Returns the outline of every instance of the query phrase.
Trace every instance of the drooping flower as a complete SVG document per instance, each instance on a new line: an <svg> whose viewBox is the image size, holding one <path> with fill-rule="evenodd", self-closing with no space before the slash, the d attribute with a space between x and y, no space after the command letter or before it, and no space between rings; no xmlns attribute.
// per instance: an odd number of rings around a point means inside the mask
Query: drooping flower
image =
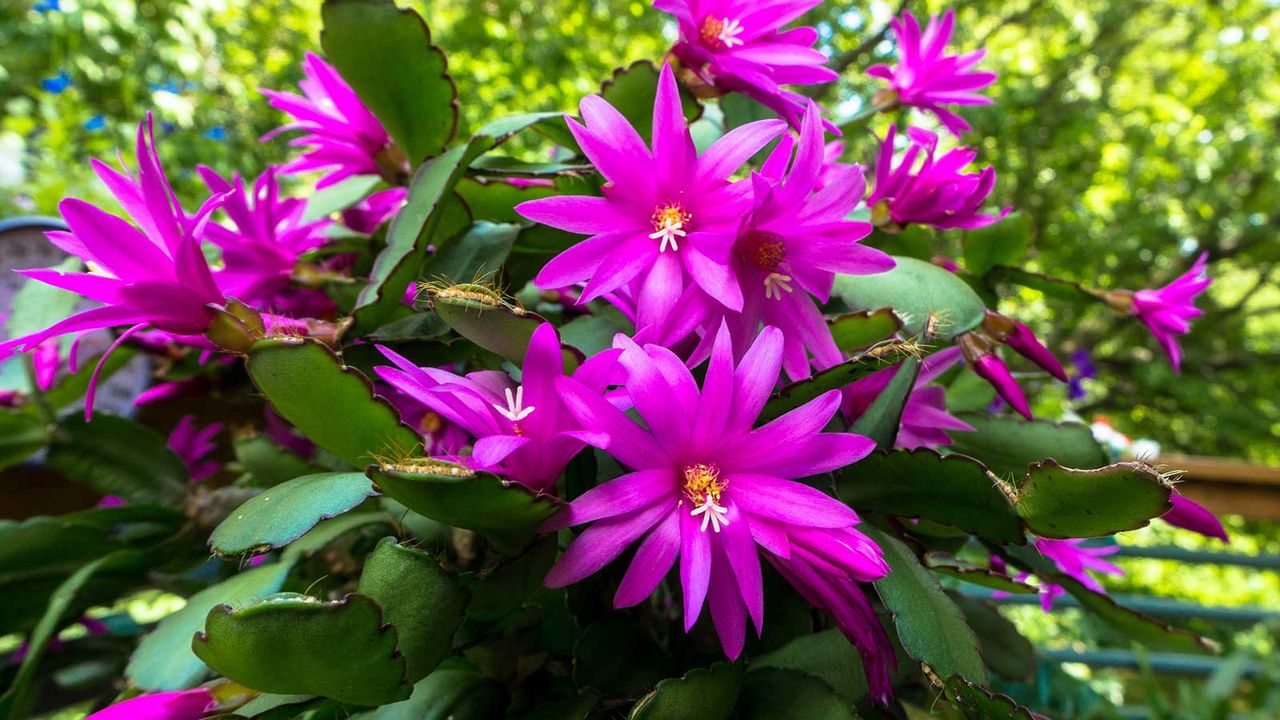
<svg viewBox="0 0 1280 720"><path fill-rule="evenodd" d="M1064 382L1068 381L1067 374L1061 363L1056 357L1036 336L1030 327L1020 321L1009 318L987 309L982 325L982 332L990 339L1004 344L1048 372L1056 378Z"/></svg>
<svg viewBox="0 0 1280 720"><path fill-rule="evenodd" d="M667 348L655 345L640 347L621 334L614 340L624 351L620 360L628 375L624 387L644 424L644 428L595 391L572 379L557 382L570 412L592 433L589 440L632 471L585 492L544 526L545 531L591 523L567 549L545 579L548 587L568 586L596 572L644 537L614 597L615 607L628 607L644 601L678 560L686 632L698 620L705 600L725 654L735 660L744 648L747 618L760 633L764 613L760 555L791 575L821 577L798 584L819 605L833 604L837 617L857 616L861 622L841 622L862 649L877 650L869 629L877 622L866 606L845 602L826 590L833 585L853 594L859 592L853 583L875 580L889 572L878 547L854 527L860 520L850 508L818 490L793 479L831 471L861 459L875 446L870 439L854 434L821 432L840 407L839 391L832 391L761 427L753 428L782 368L783 336L776 328L765 328L735 368L728 328L723 324L717 334L701 391L684 363Z"/></svg>
<svg viewBox="0 0 1280 720"><path fill-rule="evenodd" d="M501 371L476 371L463 377L441 369L420 367L386 347L378 348L396 367L381 366L375 369L380 378L477 438L469 457L462 459L471 468L493 472L541 493L552 493L564 467L585 445L582 428L567 410L555 384L563 375L563 358L559 339L554 327L544 323L533 334L523 362L519 384ZM618 351L610 350L591 357L574 372L573 377L581 384L599 393L605 388L616 365Z"/></svg>
<svg viewBox="0 0 1280 720"><path fill-rule="evenodd" d="M1083 539L1066 539L1058 540L1043 538L1035 538L1034 545L1041 555L1055 564L1062 573L1076 580L1092 591L1105 594L1105 589L1091 573L1095 572L1119 577L1125 573L1122 569L1103 559L1120 551L1119 545L1099 546L1086 546ZM1051 583L1043 583L1041 593L1042 607L1046 613L1052 609L1054 599L1065 591L1060 587ZM1025 575L1018 578L1025 579Z"/></svg>
<svg viewBox="0 0 1280 720"><path fill-rule="evenodd" d="M408 196L408 188L391 188L374 193L355 205L342 211L341 215L343 223L349 228L361 234L373 234L383 222L394 216L403 206Z"/></svg>
<svg viewBox="0 0 1280 720"><path fill-rule="evenodd" d="M279 169L284 173L298 173L316 170L326 172L316 187L324 188L356 175L378 175L397 183L408 171L407 162L379 120L360 100L355 92L333 67L313 53L307 53L303 66L305 78L298 83L304 95L263 89L270 105L292 116L294 120L263 137L264 142L283 132L300 131L304 134L290 141L291 145L309 148L302 156Z"/></svg>
<svg viewBox="0 0 1280 720"><path fill-rule="evenodd" d="M743 300L741 312L720 310L736 343L735 356L740 357L763 324L781 329L784 337L784 370L793 381L810 376L810 354L819 370L840 363L843 358L818 305L828 301L837 273L861 275L885 272L896 265L889 255L858 243L871 232L871 224L845 219L861 201L865 188L860 166L847 166L827 171L832 176L821 190L814 190L824 168L823 128L816 104L809 103L793 158L791 136L785 137L770 155L760 172L752 174L753 205L736 238L732 262ZM708 347L715 334L708 331L703 343Z"/></svg>
<svg viewBox="0 0 1280 720"><path fill-rule="evenodd" d="M85 720L197 720L216 707L217 702L211 692L203 687L187 690L156 693L138 696L109 706L89 716Z"/></svg>
<svg viewBox="0 0 1280 720"><path fill-rule="evenodd" d="M916 107L933 113L951 133L958 135L971 128L965 120L943 106L950 105L988 105L992 99L975 92L995 83L997 73L971 70L985 57L985 48L959 55L946 55L946 47L952 36L954 24L954 12L949 10L940 19L933 15L923 33L915 16L909 11L891 21L897 44L898 62L896 66L876 65L868 68L867 74L889 82L890 88L876 95L875 104L884 110L899 106Z"/></svg>
<svg viewBox="0 0 1280 720"><path fill-rule="evenodd" d="M732 130L698 156L683 116L674 77L669 66L662 67L653 116L652 153L622 115L598 95L587 96L579 105L586 127L567 117L569 128L586 155L607 181L602 196L556 196L523 202L515 209L527 219L590 237L547 262L534 281L541 288L554 289L586 282L581 301L585 303L631 283L635 286L638 327L666 322L672 314L692 314L695 309L680 301L687 291L701 291L731 310L742 310L743 299L729 263L738 225L750 206L751 183L728 180L749 158L786 128L777 119L753 122Z"/></svg>
<svg viewBox="0 0 1280 720"><path fill-rule="evenodd" d="M974 373L988 382L995 389L999 396L998 400L1002 400L1027 419L1032 419L1029 405L1025 395L1005 363L999 356L992 341L977 332L967 332L957 338L957 345L960 349L966 363Z"/></svg>
<svg viewBox="0 0 1280 720"><path fill-rule="evenodd" d="M1007 215L1012 208L1005 208L995 215L979 212L995 184L995 169L989 166L976 173L966 173L962 170L977 158L977 151L966 147L957 147L936 158L938 139L936 134L917 127L908 127L906 133L911 142L898 163L894 164L895 126L890 125L878 155L874 190L867 201L872 213L872 224L894 231L912 223L924 224L941 230L958 228L973 229L995 223Z"/></svg>
<svg viewBox="0 0 1280 720"><path fill-rule="evenodd" d="M822 0L782 0L771 2L752 0L655 0L653 7L676 17L681 37L670 51L703 82L725 92L741 92L768 107L794 127L798 127L809 99L781 86L825 83L835 80L839 74L825 67L828 57L812 47L818 40L817 29L810 27L780 29L819 4Z"/></svg>
<svg viewBox="0 0 1280 720"><path fill-rule="evenodd" d="M156 153L151 115L138 127L137 138L138 175L134 177L94 160L93 169L135 224L78 199L64 199L58 207L70 230L47 233L51 243L86 262L88 273L67 273L52 269L21 270L27 277L78 294L103 304L76 314L44 330L0 344L0 352L9 347L29 350L52 337L110 327L129 326L103 356L98 366L125 338L147 327L179 335L195 335L206 331L215 314L209 306L225 302L199 245L210 215L224 199L216 195L204 204L194 216L187 216L178 204ZM91 413L97 377L96 372L87 394L86 415Z"/></svg>
<svg viewBox="0 0 1280 720"><path fill-rule="evenodd" d="M201 166L198 171L211 192L223 195L226 199L222 207L233 227L212 223L207 227L206 238L221 248L223 267L216 272L216 280L225 293L259 309L302 316L327 315L333 311L333 303L319 290L293 287L293 277L301 255L325 243L323 232L329 220L303 221L307 201L300 198L281 197L276 168L270 168L257 178L250 193L238 174L230 182L208 167Z"/></svg>
<svg viewBox="0 0 1280 720"><path fill-rule="evenodd" d="M951 441L948 431L972 432L976 429L946 411L944 387L929 384L961 359L960 349L952 347L927 356L903 409L895 447L911 449L922 447L935 448L950 445ZM850 420L861 416L890 383L899 368L895 365L878 371L856 381L845 389L843 411Z"/></svg>
<svg viewBox="0 0 1280 720"><path fill-rule="evenodd" d="M194 415L186 415L175 426L168 437L167 444L170 449L181 458L188 469L191 482L199 482L217 473L220 468L219 462L208 457L216 448L213 438L223 429L223 423L215 422L201 428L197 427Z"/></svg>
<svg viewBox="0 0 1280 720"><path fill-rule="evenodd" d="M1175 373L1180 373L1182 352L1178 337L1190 331L1190 321L1204 313L1194 306L1195 299L1213 283L1206 270L1208 253L1202 253L1188 271L1162 288L1139 290L1135 292L1115 291L1107 294L1107 300L1117 310L1137 317L1144 322L1166 352Z"/></svg>
<svg viewBox="0 0 1280 720"><path fill-rule="evenodd" d="M31 356L36 385L39 390L47 391L51 388L62 365L62 359L59 341L55 338L50 338L39 343L31 352Z"/></svg>
<svg viewBox="0 0 1280 720"><path fill-rule="evenodd" d="M1218 539L1225 543L1229 542L1229 536L1222 523L1211 511L1175 490L1171 495L1172 509L1162 516L1161 520L1171 525L1198 533L1207 537Z"/></svg>

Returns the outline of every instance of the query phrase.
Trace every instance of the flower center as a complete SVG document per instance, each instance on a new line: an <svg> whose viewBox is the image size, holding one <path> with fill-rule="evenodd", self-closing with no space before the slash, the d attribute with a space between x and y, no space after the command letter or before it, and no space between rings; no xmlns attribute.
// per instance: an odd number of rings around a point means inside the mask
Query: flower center
<svg viewBox="0 0 1280 720"><path fill-rule="evenodd" d="M745 45L744 41L738 37L745 29L738 20L726 17L718 18L709 15L705 18L700 31L700 36L704 44L715 49L724 48L730 49L736 46Z"/></svg>
<svg viewBox="0 0 1280 720"><path fill-rule="evenodd" d="M791 286L792 276L778 271L786 259L785 245L783 238L775 233L761 230L751 230L740 239L738 246L739 254L748 262L766 273L764 280L766 298L781 300L784 292L789 293L793 291Z"/></svg>
<svg viewBox="0 0 1280 720"><path fill-rule="evenodd" d="M523 402L523 385L516 387L514 392L509 388L505 389L506 408L495 403L491 406L501 415L510 421L513 425L513 433L520 436L522 433L518 423L528 417L536 408L532 406L524 407Z"/></svg>
<svg viewBox="0 0 1280 720"><path fill-rule="evenodd" d="M671 251L679 251L678 239L686 237L688 225L692 219L691 213L687 212L677 203L669 203L657 208L650 218L656 231L648 235L650 239L660 239L660 252L665 252L669 244Z"/></svg>
<svg viewBox="0 0 1280 720"><path fill-rule="evenodd" d="M728 525L727 508L720 504L721 495L727 487L727 481L720 478L720 469L712 464L704 464L700 463L683 467L684 482L683 491L684 495L694 506L690 513L693 517L702 516L701 531L705 532L710 524L715 532L719 533L721 528Z"/></svg>
<svg viewBox="0 0 1280 720"><path fill-rule="evenodd" d="M438 414L429 410L422 418L420 422L420 428L423 433L428 435L432 435L440 431L443 427L443 418Z"/></svg>

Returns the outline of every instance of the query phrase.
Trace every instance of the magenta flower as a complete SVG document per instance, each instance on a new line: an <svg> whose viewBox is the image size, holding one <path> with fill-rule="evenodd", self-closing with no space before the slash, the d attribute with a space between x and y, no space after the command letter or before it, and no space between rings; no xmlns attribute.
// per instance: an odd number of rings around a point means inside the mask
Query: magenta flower
<svg viewBox="0 0 1280 720"><path fill-rule="evenodd" d="M171 432L167 441L168 447L183 460L189 471L191 482L199 482L215 474L220 468L219 462L206 457L216 449L213 439L223 428L222 422L214 422L202 428L197 428L194 415L186 415L178 422Z"/></svg>
<svg viewBox="0 0 1280 720"><path fill-rule="evenodd" d="M1206 271L1208 253L1202 253L1197 259L1192 268L1169 284L1159 289L1144 289L1129 294L1122 291L1113 294L1120 298L1122 308L1143 321L1164 349L1175 373L1180 373L1182 352L1178 337L1189 332L1191 320L1203 314L1194 304L1196 298L1208 288L1212 282Z"/></svg>
<svg viewBox="0 0 1280 720"><path fill-rule="evenodd" d="M370 195L359 203L342 211L342 221L347 227L361 234L371 235L387 220L395 216L403 206L408 196L408 188L391 188Z"/></svg>
<svg viewBox="0 0 1280 720"><path fill-rule="evenodd" d="M895 447L911 449L922 447L937 448L952 444L948 431L972 432L976 429L948 413L945 404L945 388L929 384L961 359L960 349L952 347L935 353L926 358L914 386L904 405ZM878 371L853 383L844 390L843 413L852 420L860 417L889 384L899 368L895 365Z"/></svg>
<svg viewBox="0 0 1280 720"><path fill-rule="evenodd" d="M797 127L809 101L805 96L783 89L781 85L804 85L830 82L838 77L837 73L825 67L827 56L812 47L819 38L813 27L799 27L784 31L780 29L819 4L821 0L780 0L772 2L753 0L655 0L654 7L676 17L681 37L670 51L702 81L723 91L744 93L773 110L791 125Z"/></svg>
<svg viewBox="0 0 1280 720"><path fill-rule="evenodd" d="M300 131L304 134L290 141L291 145L309 148L301 157L280 168L281 173L291 174L316 170L326 172L316 187L324 188L356 175L381 175L395 181L408 172L408 165L377 117L364 106L355 92L333 67L313 53L307 53L303 66L305 78L298 83L304 95L263 89L270 105L292 116L295 120L263 136L265 141L283 132Z"/></svg>
<svg viewBox="0 0 1280 720"><path fill-rule="evenodd" d="M397 410L403 422L416 430L422 439L425 452L431 457L457 457L470 442L470 437L463 428L447 419L410 395L395 388L385 386L378 389L378 393L387 399Z"/></svg>
<svg viewBox="0 0 1280 720"><path fill-rule="evenodd" d="M889 572L878 547L854 528L860 519L850 508L818 490L793 479L828 472L863 458L875 444L861 435L821 432L839 408L839 391L832 391L759 428L752 429L773 387L782 364L783 336L776 328L765 328L735 369L729 329L722 324L716 338L701 392L684 363L667 348L655 345L640 347L621 334L614 341L624 349L621 362L627 371L626 390L644 424L643 428L594 390L574 380L557 382L570 412L593 434L587 439L633 471L585 492L544 526L545 531L592 523L567 549L545 579L549 587L564 587L595 573L644 536L614 598L615 607L628 607L644 601L678 560L686 632L697 621L706 600L725 655L735 660L743 649L748 617L759 634L764 621L760 553L784 572L806 579L797 585L817 604L831 607L838 618L856 616L862 623L844 623L862 648L875 649L864 632L852 632L854 625L867 629L877 621L866 605L845 602L827 588L858 595L855 583L876 580Z"/></svg>
<svg viewBox="0 0 1280 720"><path fill-rule="evenodd" d="M71 231L47 233L51 243L86 262L88 273L66 273L52 269L23 270L19 272L38 281L79 294L103 305L76 314L44 330L0 344L0 354L13 346L28 351L48 339L66 334L119 326L130 326L104 354L99 366L124 339L147 327L179 335L203 334L214 315L209 305L221 305L225 300L201 251L200 240L210 215L224 199L215 195L189 218L178 204L156 153L151 115L138 127L137 138L138 177L115 171L99 161L91 161L95 172L136 225L80 200L66 198L58 206ZM96 372L88 391L85 412L91 414L97 377Z"/></svg>
<svg viewBox="0 0 1280 720"><path fill-rule="evenodd" d="M935 159L938 135L917 127L908 127L906 133L911 143L897 164L893 164L896 127L891 125L881 146L876 168L875 189L866 202L872 211L872 222L879 227L898 229L912 223L924 224L941 230L957 228L972 229L992 224L1006 216L1012 208L1005 208L997 214L984 214L979 211L995 184L995 169L989 166L977 173L962 172L977 156L977 151L966 147L958 147Z"/></svg>
<svg viewBox="0 0 1280 720"><path fill-rule="evenodd" d="M114 704L88 716L85 720L197 720L216 707L217 702L210 691L204 688L195 688L188 690L166 692L142 695Z"/></svg>
<svg viewBox="0 0 1280 720"><path fill-rule="evenodd" d="M1092 591L1105 594L1105 589L1090 572L1095 572L1116 576L1124 575L1124 571L1116 565L1101 559L1119 552L1119 545L1101 546L1083 546L1084 539L1070 539L1056 540L1044 538L1035 538L1034 545L1041 555L1055 564L1062 573L1073 578ZM1052 609L1054 598L1063 593L1063 588L1046 582L1041 592L1042 606L1046 613ZM1026 579L1023 575L1018 579Z"/></svg>
<svg viewBox="0 0 1280 720"><path fill-rule="evenodd" d="M548 261L534 281L541 288L556 289L586 281L581 302L587 302L631 283L636 285L638 325L662 324L681 306L680 298L694 286L731 310L741 311L744 299L729 264L739 223L750 207L751 183L728 180L751 156L786 128L777 120L756 121L732 130L698 156L683 117L673 73L668 65L662 68L654 110L652 153L622 115L598 95L586 96L579 105L586 127L567 117L568 127L586 155L607 181L602 196L555 196L521 203L515 209L528 219L570 232L592 236Z"/></svg>
<svg viewBox="0 0 1280 720"><path fill-rule="evenodd" d="M46 392L52 388L62 364L62 359L59 341L55 338L50 338L39 343L30 353L33 365L36 385L39 390Z"/></svg>
<svg viewBox="0 0 1280 720"><path fill-rule="evenodd" d="M216 273L217 282L226 294L259 309L289 313L301 310L300 315L331 314L334 304L320 291L293 287L293 274L302 254L325 243L323 231L329 224L328 220L303 222L306 200L281 197L276 168L270 168L255 181L251 193L247 192L243 181L237 174L230 182L209 168L201 166L198 171L211 192L223 195L226 199L222 207L234 228L228 228L212 222L207 229L206 237L222 249L223 268Z"/></svg>
<svg viewBox="0 0 1280 720"><path fill-rule="evenodd" d="M473 372L464 377L437 368L422 368L384 346L378 349L397 367L375 367L378 377L477 438L470 456L461 460L474 469L494 472L539 493L553 493L562 470L585 445L586 435L566 408L555 382L564 375L561 344L554 327L544 323L533 333L522 367L519 385L504 373L496 371ZM616 366L618 351L610 350L593 356L572 374L578 383L602 393Z"/></svg>
<svg viewBox="0 0 1280 720"><path fill-rule="evenodd" d="M888 97L877 96L877 106L889 109L902 105L919 108L933 113L951 133L958 135L971 128L961 117L943 107L947 105L984 105L992 103L991 99L975 92L995 83L997 73L971 71L985 56L986 51L982 49L961 55L948 55L944 52L953 32L954 12L948 10L940 21L935 15L930 19L927 27L922 34L918 21L909 11L891 22L897 40L898 62L897 66L875 65L867 70L867 74L890 82Z"/></svg>
<svg viewBox="0 0 1280 720"><path fill-rule="evenodd" d="M784 137L762 168L751 177L754 188L752 209L739 231L734 248L732 270L740 285L742 312L728 312L720 309L736 342L735 357L741 356L762 325L776 327L784 333L784 370L792 380L810 376L810 354L818 368L827 368L844 360L818 305L829 300L836 273L859 275L881 273L894 267L894 259L880 251L857 243L871 232L871 224L845 219L861 201L865 188L860 167L854 165L826 171L832 175L824 188L814 191L820 174L824 172L823 128L816 104L808 104L793 161L791 136ZM703 344L709 345L715 334L708 331Z"/></svg>
<svg viewBox="0 0 1280 720"><path fill-rule="evenodd" d="M1225 543L1229 543L1229 536L1222 523L1211 511L1199 504L1187 498L1175 490L1170 498L1173 508L1160 518L1171 525L1198 533L1207 537L1218 539Z"/></svg>

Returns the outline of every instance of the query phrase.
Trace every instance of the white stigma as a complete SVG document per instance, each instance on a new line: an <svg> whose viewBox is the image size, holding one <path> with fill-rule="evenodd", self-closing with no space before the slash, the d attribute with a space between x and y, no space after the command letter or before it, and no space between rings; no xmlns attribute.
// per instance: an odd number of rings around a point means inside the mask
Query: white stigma
<svg viewBox="0 0 1280 720"><path fill-rule="evenodd" d="M745 44L743 40L737 36L745 30L738 19L724 18L721 30L716 38L727 48L732 48L736 46Z"/></svg>
<svg viewBox="0 0 1280 720"><path fill-rule="evenodd" d="M766 299L772 298L778 300L782 300L782 292L790 293L794 291L790 285L792 277L781 273L773 272L767 275L764 279L765 293Z"/></svg>
<svg viewBox="0 0 1280 720"><path fill-rule="evenodd" d="M660 248L660 252L665 252L669 244L672 251L679 251L677 237L681 238L685 237L687 233L683 230L683 221L678 220L673 222L664 222L661 228L647 236L652 239L661 239Z"/></svg>
<svg viewBox="0 0 1280 720"><path fill-rule="evenodd" d="M513 394L510 388L505 388L506 408L495 403L491 405L500 414L514 424L526 418L537 408L533 406L523 407L523 386L518 386Z"/></svg>
<svg viewBox="0 0 1280 720"><path fill-rule="evenodd" d="M715 533L719 533L721 529L729 524L727 518L727 508L718 504L708 496L702 504L691 511L691 515L695 517L702 515L700 530L705 533L710 523Z"/></svg>

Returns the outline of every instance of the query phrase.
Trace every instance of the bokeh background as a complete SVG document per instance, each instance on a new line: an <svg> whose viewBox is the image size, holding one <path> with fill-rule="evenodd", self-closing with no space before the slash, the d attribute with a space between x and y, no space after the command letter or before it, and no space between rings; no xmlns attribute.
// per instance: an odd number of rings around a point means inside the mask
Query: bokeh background
<svg viewBox="0 0 1280 720"><path fill-rule="evenodd" d="M1072 365L1078 391L1054 384L1037 387L1037 415L1102 421L1160 455L1188 454L1280 466L1280 16L1276 0L1038 0L930 2L855 2L828 0L808 15L842 79L815 94L839 115L853 115L875 89L862 70L893 52L886 20L905 6L918 14L956 9L959 47L989 49L985 67L1000 73L991 106L965 110L975 130L965 137L998 172L995 202L1016 207L1030 228L1029 268L1102 288L1158 287L1184 271L1198 252L1208 251L1215 284L1200 303L1205 312L1186 341L1182 376L1175 376L1143 326L1118 321L1099 305L1075 307L1026 290L1002 309L1025 319ZM290 153L285 142L258 142L283 119L265 103L258 89L294 87L304 51L319 49L319 2L284 0L0 0L0 217L53 213L65 195L106 202L85 161L127 148L135 124L149 108L156 113L162 154L180 192L195 200L202 188L192 169L201 162L222 172L254 175ZM408 3L424 13L458 83L464 130L497 115L536 110L570 110L618 65L662 56L675 30L645 2L622 0L440 0ZM1134 671L1041 661L1030 689L1038 706L1061 708L1063 717L1111 716L1110 703L1153 717L1280 717L1280 671L1275 620L1201 627L1226 644L1225 660L1195 673L1158 672L1140 655ZM1260 558L1259 567L1192 565L1180 560L1122 558L1127 576L1106 583L1113 594L1164 595L1206 606L1280 611L1280 579L1265 559L1280 549L1275 520L1228 516L1233 552ZM1070 609L1049 616L1032 607L1010 607L1006 612L1047 651L1111 646L1104 628L1082 624ZM1125 545L1202 550L1208 543L1183 531L1149 529L1125 536ZM1280 486L1271 486L1272 504L1280 509ZM870 152L870 136L849 140Z"/></svg>

